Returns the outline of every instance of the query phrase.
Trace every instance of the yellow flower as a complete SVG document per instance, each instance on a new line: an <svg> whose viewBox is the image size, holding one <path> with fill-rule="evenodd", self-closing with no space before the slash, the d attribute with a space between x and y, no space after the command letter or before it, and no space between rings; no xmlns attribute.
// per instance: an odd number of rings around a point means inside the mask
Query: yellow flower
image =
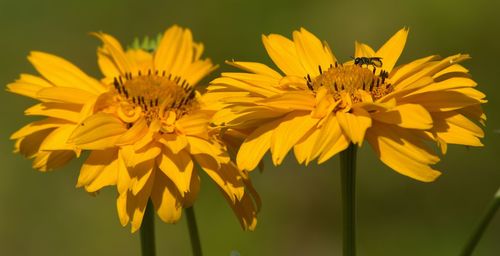
<svg viewBox="0 0 500 256"><path fill-rule="evenodd" d="M408 29L401 29L376 51L366 44L356 42L354 59L343 63L338 61L328 46L303 28L293 32L293 40L274 34L261 37L268 54L284 75L261 63L232 61L228 63L247 72L224 73L210 84L207 98L218 99L220 107L226 107L214 116L213 124L223 126L228 130L238 130L249 133L237 154L237 164L242 169L253 170L269 149L275 166L280 164L292 147L298 162L307 164L317 158L319 164L347 148L350 142L361 146L365 138L384 163L399 173L421 181L434 181L441 173L430 166L440 160L426 142L436 141L444 155L447 144L458 144L470 146L482 146L483 131L474 121L484 122L486 118L480 106L485 102L485 95L475 89L476 84L470 77L468 70L458 63L470 58L465 54L459 54L444 58L429 56L395 67L407 39Z"/></svg>
<svg viewBox="0 0 500 256"><path fill-rule="evenodd" d="M77 72L73 66L66 62L54 63L56 57L52 56L34 65L50 82L51 77L64 80L57 84L60 91L41 98L41 89L25 82L8 86L12 91L56 104L58 108L66 107L73 111L71 115L56 111L67 124L50 120L49 130L55 125L66 132L54 141L45 133L34 138L27 137L27 132L18 132L13 137L20 140L21 151L41 153L46 151L43 145L46 141L67 145L66 152L90 151L80 171L77 187L83 187L89 192L96 192L105 186L116 185L118 190L117 209L121 224L126 226L130 221L133 233L140 228L147 203L150 198L159 217L169 224L179 220L183 209L192 205L198 194L200 181L195 165L199 165L217 184L240 221L243 228L253 230L256 224L256 209L260 203L259 198L252 186L245 171L240 171L230 159L216 129L209 127L209 121L215 112L212 107L205 103L201 94L195 89L195 85L215 68L209 59L201 59L203 44L193 42L191 30L174 26L166 30L154 51L150 52L143 49L129 49L125 51L116 39L104 33L94 34L103 41L103 46L98 49L98 63L104 76L100 83ZM98 89L94 94L89 85L88 79ZM53 73L45 74L40 69L50 69ZM42 146L36 146L37 140L43 140ZM28 139L32 142L25 146L21 144Z"/></svg>
<svg viewBox="0 0 500 256"><path fill-rule="evenodd" d="M63 166L75 157L80 155L81 150L67 142L73 131L86 116L95 101L107 89L100 82L88 76L72 64L61 58L43 52L32 52L28 58L35 68L41 75L41 77L27 74L21 74L20 79L6 86L8 91L39 100L41 102L25 110L26 115L42 116L46 118L30 123L11 135L11 139L15 139L15 151L33 160L33 168L43 171L48 171Z"/></svg>

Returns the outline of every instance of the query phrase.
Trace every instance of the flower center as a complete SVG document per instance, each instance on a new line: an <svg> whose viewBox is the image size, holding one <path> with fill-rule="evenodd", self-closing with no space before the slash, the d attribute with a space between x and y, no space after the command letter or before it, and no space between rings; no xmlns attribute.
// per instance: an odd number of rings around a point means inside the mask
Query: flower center
<svg viewBox="0 0 500 256"><path fill-rule="evenodd" d="M120 97L121 104L120 109L122 113L126 117L136 116L137 112L141 112L149 125L155 119L171 119L174 114L174 119L178 119L188 111L195 99L195 90L187 81L178 76L166 75L165 72L161 73L158 72L152 73L150 69L147 74L141 74L141 70L135 76L131 73L127 73L123 76L116 77L113 83L115 91Z"/></svg>
<svg viewBox="0 0 500 256"><path fill-rule="evenodd" d="M335 65L330 65L329 69L325 71L319 66L320 75L312 79L309 75L305 78L309 89L314 92L318 91L321 88L326 88L336 101L349 97L352 103L367 101L374 101L391 92L393 88L391 84L385 82L388 75L387 71L381 70L377 75L375 66L371 69L368 64L364 67L358 64L352 65L344 65L335 63Z"/></svg>

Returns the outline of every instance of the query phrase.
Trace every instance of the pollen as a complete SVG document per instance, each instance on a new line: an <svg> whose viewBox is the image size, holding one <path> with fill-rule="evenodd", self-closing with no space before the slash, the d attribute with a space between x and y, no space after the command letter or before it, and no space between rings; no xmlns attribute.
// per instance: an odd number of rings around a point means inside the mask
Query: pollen
<svg viewBox="0 0 500 256"><path fill-rule="evenodd" d="M138 109L150 124L155 118L160 120L168 118L169 112L173 112L178 118L185 114L193 104L195 100L195 89L184 79L178 76L166 75L166 73L157 71L153 73L150 69L145 75L140 70L137 74L125 73L125 75L116 77L113 82L115 92L121 104L122 112L126 109L130 112L136 112Z"/></svg>
<svg viewBox="0 0 500 256"><path fill-rule="evenodd" d="M319 75L313 78L309 74L305 77L309 90L316 92L319 88L324 87L332 94L335 100L341 100L343 95L347 95L351 98L351 102L354 103L365 101L373 101L378 99L391 92L393 89L392 85L387 81L388 75L387 71L382 70L378 73L375 67L364 67L361 65L344 65L336 63L332 65L326 70L324 72L319 65ZM367 98L366 95L372 96Z"/></svg>

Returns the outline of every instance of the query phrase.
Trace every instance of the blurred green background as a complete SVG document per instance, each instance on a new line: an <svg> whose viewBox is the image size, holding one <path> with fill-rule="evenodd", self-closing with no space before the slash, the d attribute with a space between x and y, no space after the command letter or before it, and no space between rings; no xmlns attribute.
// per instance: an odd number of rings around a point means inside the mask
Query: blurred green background
<svg viewBox="0 0 500 256"><path fill-rule="evenodd" d="M449 147L449 152L437 166L444 173L436 182L429 184L421 183L400 175L382 164L367 145L360 150L358 164L358 241L359 255L457 255L500 184L500 145L500 116L495 112L500 108L498 68L500 61L500 2L496 1L397 1L328 1L264 0L242 1L233 0L191 1L95 1L12 1L0 0L0 83L5 85L17 78L20 73L36 73L25 57L32 49L50 52L70 60L91 75L99 77L95 51L100 42L87 34L92 31L104 31L114 35L127 45L135 36L154 35L175 23L192 29L196 40L205 43L206 55L222 66L206 82L214 78L221 71L230 70L222 61L229 59L262 61L270 64L260 40L261 33L278 33L289 36L294 29L304 26L321 38L327 40L338 58L346 60L353 54L353 41L358 40L377 47L403 26L410 26L409 40L399 63L437 53L444 56L460 52L470 53L473 59L465 63L479 84L479 89L487 94L489 102L485 107L488 118L484 148ZM0 93L1 114L0 149L0 255L140 255L139 236L120 226L115 209L115 189L107 188L94 198L75 187L80 162L75 162L61 170L45 174L32 170L30 161L12 153L13 144L8 135L33 119L23 116L23 110L35 102L31 100L5 92ZM274 169L266 157L266 172L251 174L264 203L256 232L243 232L227 204L207 176L202 177L202 193L195 207L205 255L230 255L233 250L245 255L339 255L341 251L341 227L338 158L319 166L313 165L307 168L297 165L294 158L289 157L283 166ZM157 221L157 241L159 255L190 255L190 246L184 217L177 225L168 225ZM496 215L474 255L500 255L500 214Z"/></svg>

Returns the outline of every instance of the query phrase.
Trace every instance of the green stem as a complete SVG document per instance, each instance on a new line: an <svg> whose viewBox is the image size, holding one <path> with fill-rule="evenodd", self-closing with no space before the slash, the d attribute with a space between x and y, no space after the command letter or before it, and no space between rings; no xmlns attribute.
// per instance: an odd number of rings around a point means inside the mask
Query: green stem
<svg viewBox="0 0 500 256"><path fill-rule="evenodd" d="M500 188L496 194L493 200L490 204L487 210L479 222L474 232L470 237L468 242L462 251L461 256L471 256L475 248L485 231L487 227L493 218L497 210L500 206Z"/></svg>
<svg viewBox="0 0 500 256"><path fill-rule="evenodd" d="M194 210L193 206L185 209L186 213L189 232L190 236L193 255L194 256L202 256L202 253L200 240L195 216Z"/></svg>
<svg viewBox="0 0 500 256"><path fill-rule="evenodd" d="M354 256L356 252L355 239L355 182L356 160L356 145L351 144L347 149L340 153L341 180L342 200L343 236L343 256Z"/></svg>
<svg viewBox="0 0 500 256"><path fill-rule="evenodd" d="M146 207L145 212L141 226L140 230L141 244L141 250L143 256L156 256L155 245L155 240L154 219L155 215L153 203L149 200Z"/></svg>

